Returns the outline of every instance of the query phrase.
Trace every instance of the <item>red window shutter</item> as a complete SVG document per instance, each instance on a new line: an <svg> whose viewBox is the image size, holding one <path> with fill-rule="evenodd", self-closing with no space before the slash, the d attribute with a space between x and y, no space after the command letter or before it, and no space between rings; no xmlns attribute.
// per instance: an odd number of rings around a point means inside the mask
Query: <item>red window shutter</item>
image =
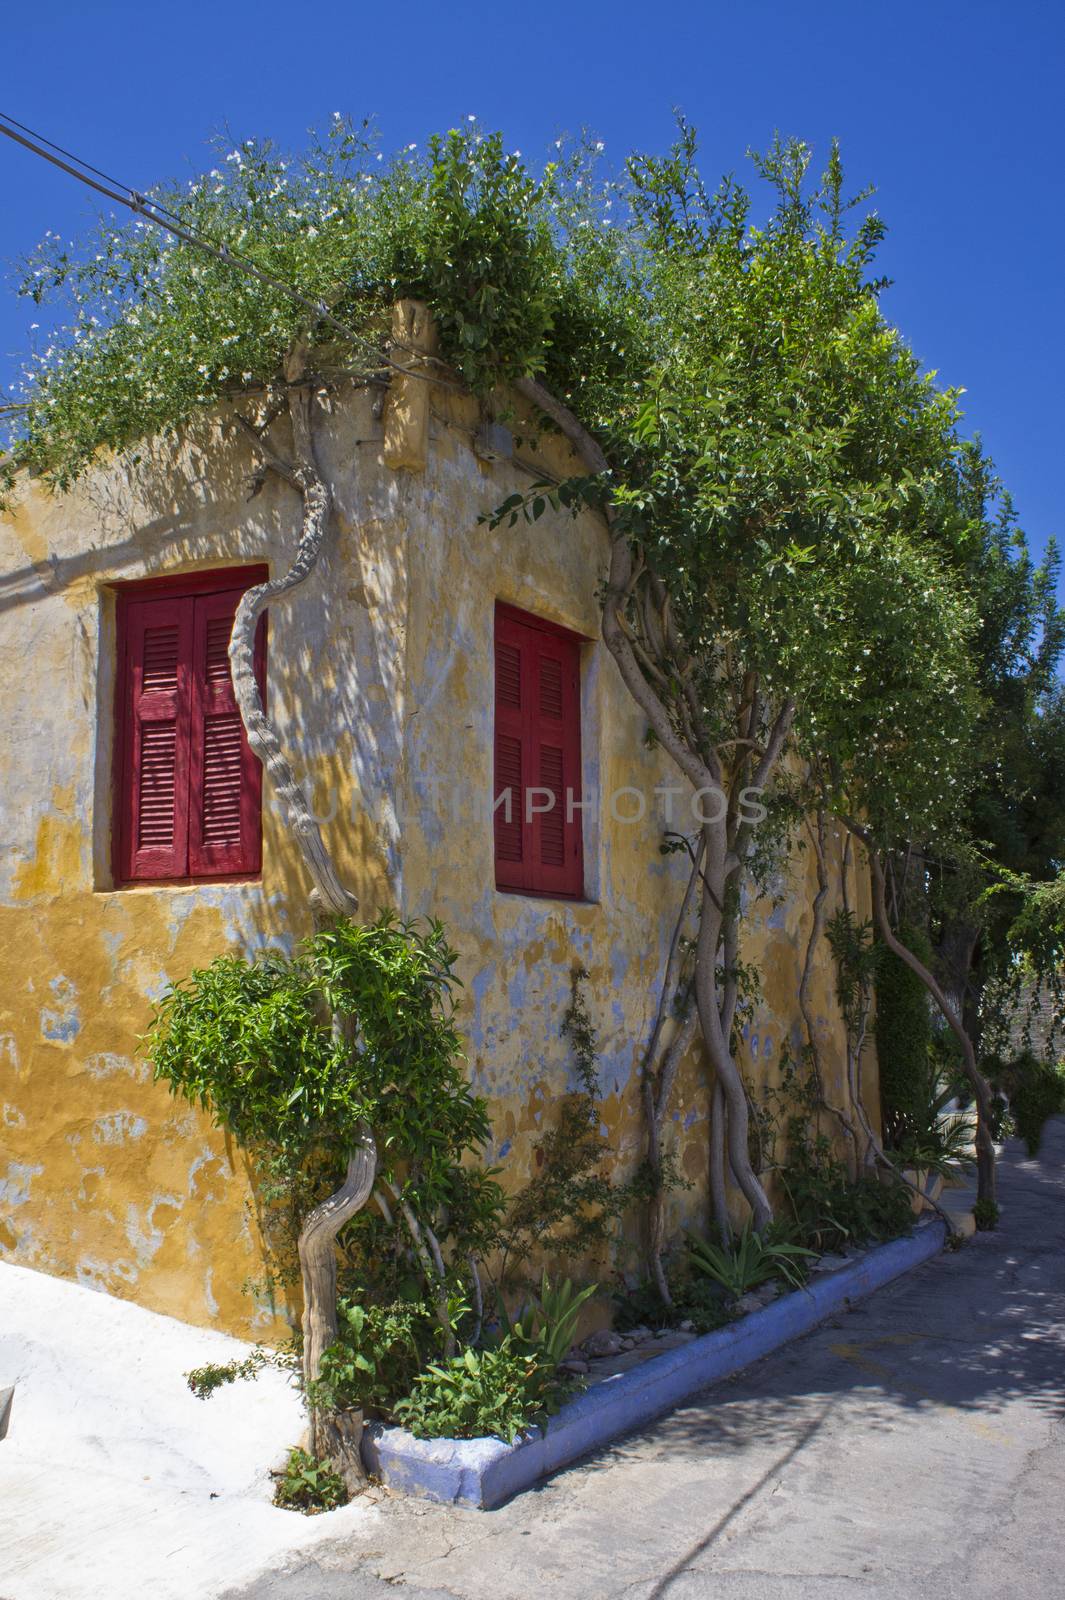
<svg viewBox="0 0 1065 1600"><path fill-rule="evenodd" d="M169 596L129 602L124 614L123 713L121 726L122 760L118 797L120 875L128 880L181 877L187 872L187 807L189 780L189 715L193 620L192 600Z"/></svg>
<svg viewBox="0 0 1065 1600"><path fill-rule="evenodd" d="M497 888L578 898L583 894L579 666L580 639L513 608L498 606L496 617L496 693L494 813Z"/></svg>
<svg viewBox="0 0 1065 1600"><path fill-rule="evenodd" d="M261 765L250 750L233 690L227 649L241 589L199 596L194 600L189 797L189 876L200 877L259 872L261 865ZM256 637L255 664L260 692L264 692L265 618L260 621Z"/></svg>
<svg viewBox="0 0 1065 1600"><path fill-rule="evenodd" d="M261 865L261 768L248 747L229 677L228 641L236 606L245 589L269 576L267 567L259 566L148 580L119 589L116 712L114 867L116 882L195 879L259 872ZM256 634L255 671L265 697L265 617Z"/></svg>

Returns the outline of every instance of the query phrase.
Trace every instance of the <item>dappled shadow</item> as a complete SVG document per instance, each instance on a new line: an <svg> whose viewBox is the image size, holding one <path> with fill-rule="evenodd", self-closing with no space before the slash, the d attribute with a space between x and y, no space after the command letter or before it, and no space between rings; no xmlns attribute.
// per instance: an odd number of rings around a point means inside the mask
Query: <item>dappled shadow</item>
<svg viewBox="0 0 1065 1600"><path fill-rule="evenodd" d="M623 1439L597 1459L602 1466L627 1459L678 1460L777 1445L785 1456L800 1448L815 1418L823 1417L826 1404L860 1403L860 1428L871 1431L897 1426L900 1408L915 1412L947 1408L993 1415L1019 1399L1058 1420L1065 1412L1065 1117L1048 1126L1040 1161L1028 1161L1019 1142L1011 1140L1000 1163L1001 1228L954 1252L947 1252L783 1350L730 1379L716 1384L642 1434Z"/></svg>

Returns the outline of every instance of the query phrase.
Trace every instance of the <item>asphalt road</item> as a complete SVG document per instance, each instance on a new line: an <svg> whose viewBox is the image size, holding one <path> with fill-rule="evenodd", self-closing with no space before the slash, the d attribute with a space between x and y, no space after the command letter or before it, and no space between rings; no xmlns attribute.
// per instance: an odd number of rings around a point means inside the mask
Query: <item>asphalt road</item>
<svg viewBox="0 0 1065 1600"><path fill-rule="evenodd" d="M1065 1119L1056 1120L1035 1163L1011 1143L1000 1167L1001 1228L935 1260L783 1351L494 1513L461 1511L380 1495L375 1514L357 1536L338 1540L224 1597L229 1600L576 1600L994 1600L1062 1600L1065 1583Z"/></svg>

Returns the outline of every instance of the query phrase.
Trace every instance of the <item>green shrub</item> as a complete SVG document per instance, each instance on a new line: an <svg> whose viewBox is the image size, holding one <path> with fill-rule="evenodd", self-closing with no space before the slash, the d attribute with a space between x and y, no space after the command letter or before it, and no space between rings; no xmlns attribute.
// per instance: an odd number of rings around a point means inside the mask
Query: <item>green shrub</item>
<svg viewBox="0 0 1065 1600"><path fill-rule="evenodd" d="M748 1224L728 1249L693 1234L688 1234L688 1252L693 1268L717 1283L735 1300L764 1283L781 1280L793 1288L800 1288L806 1280L805 1262L814 1258L815 1252L803 1246L769 1237L760 1237Z"/></svg>
<svg viewBox="0 0 1065 1600"><path fill-rule="evenodd" d="M394 1184L418 1218L431 1224L452 1258L462 1261L495 1233L503 1195L492 1174L468 1159L489 1137L486 1103L470 1091L454 1021L455 957L439 923L404 923L387 911L369 925L340 920L304 941L291 956L274 950L250 962L239 956L220 957L172 988L157 1007L144 1045L156 1079L167 1082L171 1092L205 1108L249 1152L256 1167L275 1282L295 1276L295 1239L310 1209L338 1187L351 1152L369 1128L377 1147L377 1182ZM401 1276L410 1276L409 1242L397 1243L398 1214L391 1226L360 1215L348 1232L371 1247L342 1264L349 1279L368 1261L384 1260L393 1271L385 1299L399 1298ZM379 1251L382 1231L390 1233L394 1250Z"/></svg>
<svg viewBox="0 0 1065 1600"><path fill-rule="evenodd" d="M909 1190L898 1180L883 1182L870 1175L850 1184L844 1166L834 1157L828 1137L822 1136L804 1143L793 1143L788 1161L779 1170L790 1208L796 1241L821 1253L841 1246L889 1239L911 1231L914 1221Z"/></svg>
<svg viewBox="0 0 1065 1600"><path fill-rule="evenodd" d="M396 1418L418 1438L462 1438L496 1436L510 1443L556 1410L561 1391L552 1369L541 1365L535 1356L517 1350L507 1335L496 1348L468 1349L445 1364L430 1363L415 1379L409 1396L395 1407Z"/></svg>
<svg viewBox="0 0 1065 1600"><path fill-rule="evenodd" d="M1065 1063L1053 1063L1037 1057L1029 1048L1008 1062L993 1060L988 1069L994 1088L1007 1097L1010 1117L1016 1134L1024 1140L1029 1157L1035 1157L1039 1151L1045 1125L1049 1118L1065 1111Z"/></svg>
<svg viewBox="0 0 1065 1600"><path fill-rule="evenodd" d="M885 1139L896 1145L906 1133L919 1130L927 1089L932 1031L927 991L917 976L903 962L883 946L878 947L875 1036ZM923 929L905 924L899 931L900 940L927 965L932 961L931 948Z"/></svg>
<svg viewBox="0 0 1065 1600"><path fill-rule="evenodd" d="M397 1402L407 1395L431 1348L434 1336L440 1328L432 1310L425 1304L364 1305L341 1299L338 1303L338 1339L323 1352L318 1381L313 1385L312 1404L330 1410L357 1409L390 1416Z"/></svg>
<svg viewBox="0 0 1065 1600"><path fill-rule="evenodd" d="M349 1497L342 1479L324 1463L298 1447L291 1450L285 1468L276 1477L274 1504L282 1508L296 1510L311 1515L335 1509L346 1503Z"/></svg>
<svg viewBox="0 0 1065 1600"><path fill-rule="evenodd" d="M669 1268L668 1279L672 1303L668 1305L663 1301L657 1285L649 1278L634 1288L616 1296L615 1328L622 1333L640 1325L656 1329L676 1326L683 1322L690 1322L695 1333L705 1334L731 1321L726 1295L718 1283L692 1270L688 1260L683 1260Z"/></svg>
<svg viewBox="0 0 1065 1600"><path fill-rule="evenodd" d="M992 1231L997 1227L1000 1215L1000 1210L996 1202L985 1198L978 1198L974 1204L973 1211L975 1226L978 1231Z"/></svg>

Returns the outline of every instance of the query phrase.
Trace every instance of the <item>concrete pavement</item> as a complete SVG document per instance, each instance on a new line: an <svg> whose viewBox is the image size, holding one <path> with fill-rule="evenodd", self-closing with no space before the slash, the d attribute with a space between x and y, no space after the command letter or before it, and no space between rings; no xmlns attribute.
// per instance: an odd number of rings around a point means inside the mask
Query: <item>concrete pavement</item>
<svg viewBox="0 0 1065 1600"><path fill-rule="evenodd" d="M1002 1227L931 1263L775 1356L494 1513L462 1511L377 1494L358 1527L225 1594L224 1600L488 1600L616 1600L1036 1600L1061 1600L1065 1581L1065 1119L1048 1128L1041 1161L1029 1162L1014 1142L1001 1161Z"/></svg>

